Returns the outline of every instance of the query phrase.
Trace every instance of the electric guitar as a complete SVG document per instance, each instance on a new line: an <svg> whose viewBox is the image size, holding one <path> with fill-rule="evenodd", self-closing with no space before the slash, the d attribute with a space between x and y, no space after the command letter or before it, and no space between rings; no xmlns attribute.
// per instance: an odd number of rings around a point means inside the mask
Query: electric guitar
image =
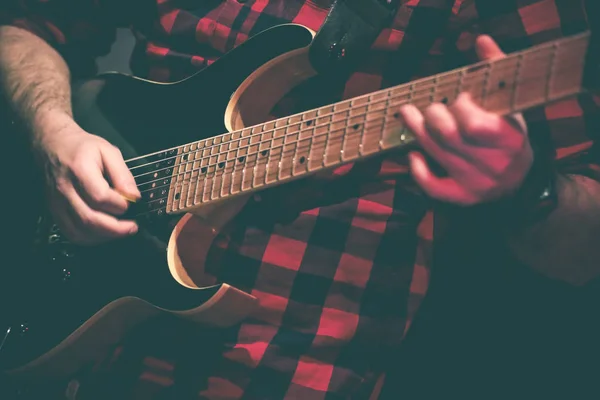
<svg viewBox="0 0 600 400"><path fill-rule="evenodd" d="M227 284L202 285L204 262L213 239L242 208L250 195L262 190L392 150L396 151L416 145L414 136L402 126L397 109L408 102L422 108L434 102L451 103L460 92L469 92L482 107L503 115L558 101L599 86L598 38L587 32L520 51L499 60L483 62L275 120L268 118L272 108L288 91L316 74L308 60L308 48L315 33L302 26L291 24L274 27L255 36L196 75L177 83L162 84L115 73L101 75L73 90L75 119L86 130L107 138L133 130L169 137L164 149L125 161L135 178L143 198L128 211L142 225L170 233L163 269L144 268L143 260L123 270L103 261L98 268L92 266L94 259L104 260L119 243L112 243L91 249L70 245L50 219L41 216L31 263L17 266L27 277L11 283L19 296L0 323L0 369L16 377L66 377L117 342L132 327L151 316L165 312L204 324L226 327L239 323L258 305L255 297ZM176 214L183 215L172 230L161 221Z"/></svg>

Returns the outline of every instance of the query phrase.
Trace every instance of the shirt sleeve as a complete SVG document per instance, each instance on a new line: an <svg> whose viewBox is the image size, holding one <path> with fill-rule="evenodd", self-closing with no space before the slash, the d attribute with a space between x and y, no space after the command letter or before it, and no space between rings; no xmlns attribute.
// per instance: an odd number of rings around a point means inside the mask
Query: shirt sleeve
<svg viewBox="0 0 600 400"><path fill-rule="evenodd" d="M464 0L458 13L458 21L463 23L456 45L458 52L470 62L476 61L473 45L475 38L480 34L489 34L506 53L522 50L532 46L584 32L589 28L584 7L579 1L535 0L524 2L522 7L510 9L513 2L470 0ZM589 93L584 93L576 97L553 104L529 110L523 113L526 121L531 142L536 141L537 147L552 152L555 158L558 171L562 173L582 175L600 181L600 144L597 139L600 132L600 98Z"/></svg>
<svg viewBox="0 0 600 400"><path fill-rule="evenodd" d="M108 54L115 40L117 27L126 26L130 23L129 18L131 14L128 9L134 1L112 0L3 0L0 5L1 23L18 27L27 30L45 40L60 52L67 61L73 71L85 71L91 64L95 64L95 58Z"/></svg>

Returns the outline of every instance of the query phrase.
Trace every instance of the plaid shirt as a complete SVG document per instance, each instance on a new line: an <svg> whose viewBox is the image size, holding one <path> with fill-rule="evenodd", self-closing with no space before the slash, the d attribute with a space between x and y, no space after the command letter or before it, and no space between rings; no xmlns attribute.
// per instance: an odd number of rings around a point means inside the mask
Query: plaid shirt
<svg viewBox="0 0 600 400"><path fill-rule="evenodd" d="M246 290L258 298L261 306L254 315L223 337L218 351L202 348L207 331L156 322L129 336L115 352L94 367L93 376L106 376L112 384L103 386L105 399L125 394L128 398L293 399L331 399L368 396L385 372L386 357L400 344L428 288L433 235L431 205L409 181L404 158L390 157L370 168L356 170L345 167L304 187L303 207L288 224L264 222L266 207L255 201L253 216L240 217L229 233L217 240L209 259L211 277ZM131 63L134 74L161 81L176 80L206 66L253 35L276 24L295 22L318 31L328 11L329 0L230 0L198 1L156 0L138 1L100 0L92 1L24 0L14 7L13 23L37 33L55 45L77 66L89 65L85 58L108 53L117 26L130 26L138 40ZM390 53L402 51L404 40L439 25L439 31L425 50L412 78L429 75L473 61L472 45L477 34L490 33L507 53L587 29L582 9L572 0L402 0L395 20L377 37L372 54L348 80L343 97L347 98L376 90L395 81L406 72L388 63ZM596 177L598 169L584 163L591 141L586 135L586 127L598 118L598 107L590 96L581 97L525 113L531 134L551 135L564 169ZM290 196L285 190L277 191L277 196Z"/></svg>

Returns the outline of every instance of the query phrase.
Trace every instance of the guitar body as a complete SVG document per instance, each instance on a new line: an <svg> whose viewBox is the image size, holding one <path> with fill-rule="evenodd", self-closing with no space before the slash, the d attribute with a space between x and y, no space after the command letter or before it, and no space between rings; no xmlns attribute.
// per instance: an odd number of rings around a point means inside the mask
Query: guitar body
<svg viewBox="0 0 600 400"><path fill-rule="evenodd" d="M180 218L173 229L173 216L167 213L143 224L137 236L93 247L79 247L69 244L49 218L43 216L38 220L34 246L11 272L4 291L11 303L0 315L0 368L15 378L66 378L113 346L135 325L160 313L170 313L196 322L223 327L237 324L257 306L255 297L226 284L203 286L201 280L208 251L215 236L244 207L247 197L236 196L227 200L198 208ZM297 84L315 74L307 60L307 48L314 34L302 26L289 24L272 28L257 35L194 76L174 84L160 84L116 73L106 74L74 86L73 106L76 120L84 129L105 138L120 148L125 159L221 134L266 120L277 101ZM152 137L152 147L145 148L143 139L134 146L126 139L136 135ZM157 259L165 260L161 267L155 267ZM150 157L148 163L161 162Z"/></svg>

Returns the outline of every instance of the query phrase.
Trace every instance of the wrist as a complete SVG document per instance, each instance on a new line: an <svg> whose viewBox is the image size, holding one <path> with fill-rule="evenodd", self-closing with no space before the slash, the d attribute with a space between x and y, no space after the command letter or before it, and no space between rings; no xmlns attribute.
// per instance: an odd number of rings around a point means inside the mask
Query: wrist
<svg viewBox="0 0 600 400"><path fill-rule="evenodd" d="M63 110L57 109L51 109L47 110L41 110L35 114L31 120L31 132L34 140L39 140L54 136L63 132L68 132L72 130L71 128L77 126L71 114Z"/></svg>
<svg viewBox="0 0 600 400"><path fill-rule="evenodd" d="M437 208L444 214L452 218L456 218L463 224L469 221L477 226L482 225L501 231L512 233L524 229L528 226L545 219L557 206L558 200L557 179L558 175L554 165L554 157L552 152L546 151L532 144L534 159L520 186L509 195L495 200L468 207L459 207L446 204L437 204Z"/></svg>

